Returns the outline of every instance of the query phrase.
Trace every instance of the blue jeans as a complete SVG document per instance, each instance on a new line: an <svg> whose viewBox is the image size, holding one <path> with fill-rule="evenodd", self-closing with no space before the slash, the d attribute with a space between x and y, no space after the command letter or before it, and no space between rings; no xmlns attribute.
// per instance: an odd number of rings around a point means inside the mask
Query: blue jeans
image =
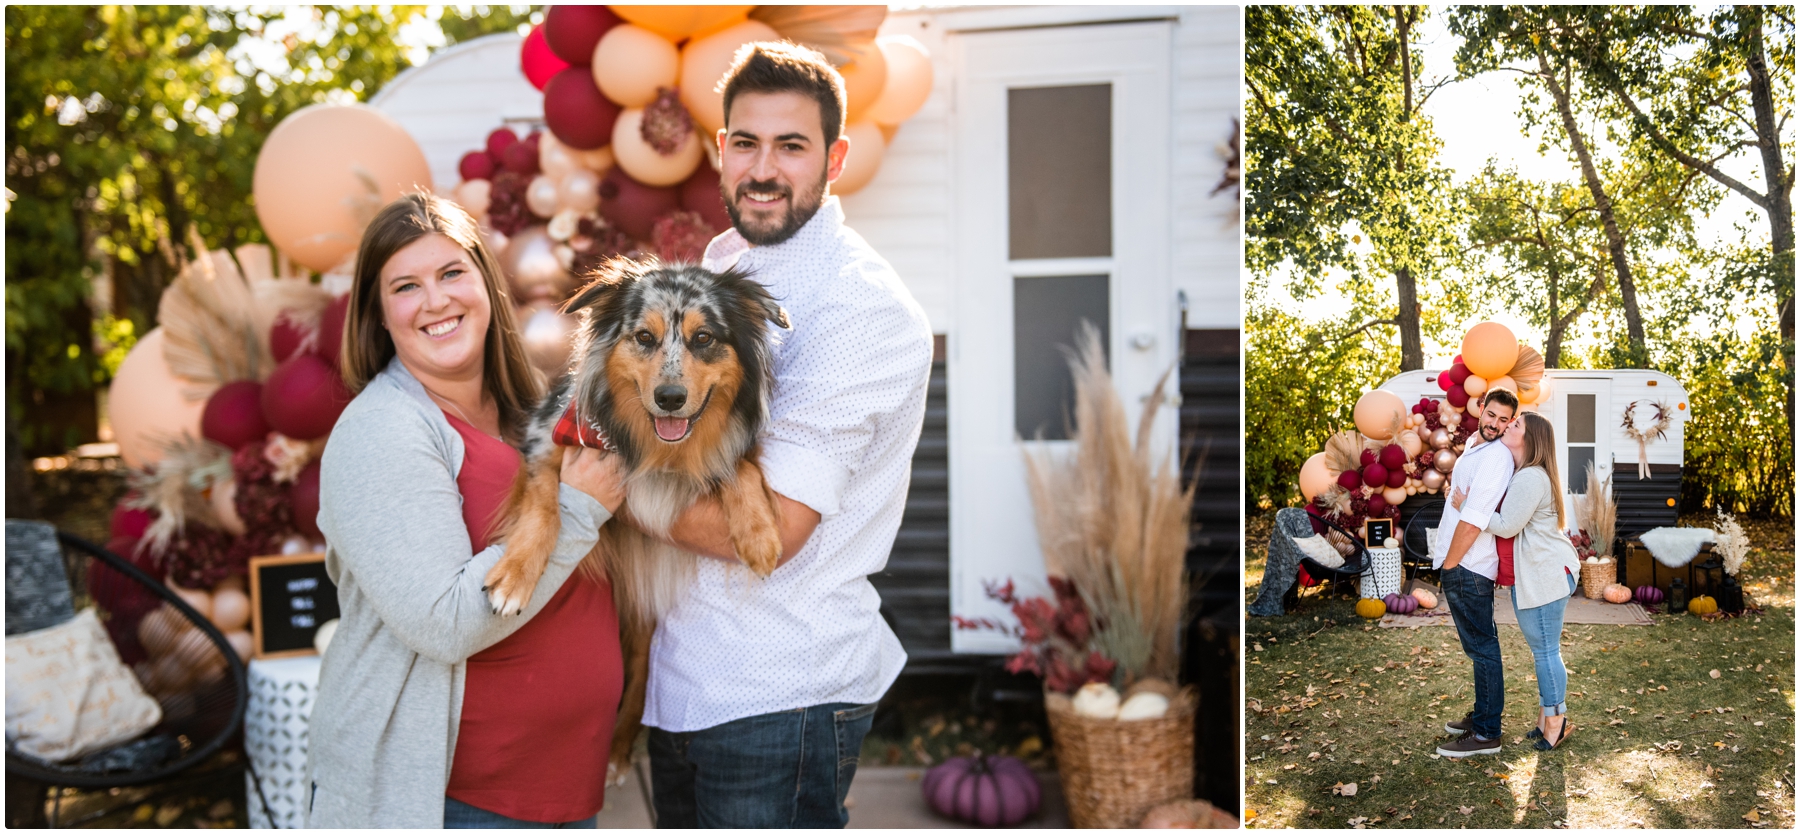
<svg viewBox="0 0 1800 834"><path fill-rule="evenodd" d="M1501 731L1501 718L1504 706L1504 681L1500 647L1493 615L1494 581L1459 565L1442 573L1443 591L1465 653L1473 664L1475 699L1472 721L1475 735L1483 739L1499 738Z"/></svg>
<svg viewBox="0 0 1800 834"><path fill-rule="evenodd" d="M653 798L658 828L747 828L846 827L849 817L843 804L856 771L861 744L872 723L876 704L835 703L748 717L694 732L667 732L657 728L650 729Z"/></svg>
<svg viewBox="0 0 1800 834"><path fill-rule="evenodd" d="M565 823L546 823L515 819L468 804L445 796L444 829L556 828L596 828L597 816Z"/></svg>
<svg viewBox="0 0 1800 834"><path fill-rule="evenodd" d="M1566 595L1554 602L1528 609L1518 609L1515 596L1514 608L1521 631L1533 654L1543 716L1560 715L1566 713L1567 672L1560 653L1560 640L1563 630L1564 614L1570 596ZM1574 576L1565 573L1571 596L1576 586Z"/></svg>

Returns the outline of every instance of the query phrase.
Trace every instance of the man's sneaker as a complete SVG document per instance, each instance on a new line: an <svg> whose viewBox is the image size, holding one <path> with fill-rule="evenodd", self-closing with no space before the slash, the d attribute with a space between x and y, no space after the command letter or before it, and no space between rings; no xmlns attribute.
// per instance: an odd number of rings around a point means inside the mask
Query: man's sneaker
<svg viewBox="0 0 1800 834"><path fill-rule="evenodd" d="M1439 755L1451 758L1463 758L1477 755L1501 753L1502 745L1500 738L1482 739L1472 732L1455 740L1439 746L1436 751Z"/></svg>
<svg viewBox="0 0 1800 834"><path fill-rule="evenodd" d="M1460 720L1448 722L1444 726L1444 731L1450 734L1460 736L1468 733L1473 730L1473 712L1471 711Z"/></svg>

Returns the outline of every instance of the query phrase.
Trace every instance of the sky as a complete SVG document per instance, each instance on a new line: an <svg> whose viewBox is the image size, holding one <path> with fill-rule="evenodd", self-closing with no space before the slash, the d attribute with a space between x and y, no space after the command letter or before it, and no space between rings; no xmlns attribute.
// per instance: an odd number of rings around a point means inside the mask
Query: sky
<svg viewBox="0 0 1800 834"><path fill-rule="evenodd" d="M1546 153L1539 154L1539 136L1525 134L1518 114L1522 97L1515 73L1491 73L1442 86L1421 107L1442 142L1439 159L1459 185L1479 173L1492 157L1518 170L1522 176L1538 180L1580 181L1580 169L1573 159L1553 144ZM1768 234L1766 216L1743 196L1730 192L1717 209L1698 223L1702 242L1741 240L1747 232L1766 242ZM1422 86L1454 75L1454 54L1461 40L1448 32L1442 7L1436 7L1415 34L1424 58L1420 75ZM1720 162L1722 171L1756 187L1763 179L1759 161L1748 149ZM1348 299L1331 292L1325 297L1308 300L1303 306L1313 320L1336 317L1348 311ZM1522 318L1499 312L1490 317L1510 327L1522 342L1542 347L1543 336ZM1438 345L1426 340L1426 367L1447 367L1458 345ZM1607 152L1608 144L1593 131L1584 129L1598 156ZM1272 281L1274 300L1285 304L1288 300L1279 277ZM1578 333L1570 346L1579 347L1585 339Z"/></svg>

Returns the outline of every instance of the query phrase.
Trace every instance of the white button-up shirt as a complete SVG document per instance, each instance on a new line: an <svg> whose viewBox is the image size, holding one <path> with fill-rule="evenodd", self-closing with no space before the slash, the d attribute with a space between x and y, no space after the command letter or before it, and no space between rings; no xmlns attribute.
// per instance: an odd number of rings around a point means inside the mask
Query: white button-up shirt
<svg viewBox="0 0 1800 834"><path fill-rule="evenodd" d="M760 463L771 489L820 513L821 520L801 551L764 581L739 564L702 558L694 586L660 622L651 646L644 724L675 732L697 731L746 717L834 702L874 703L897 678L907 656L880 613L880 598L867 577L884 569L901 520L926 402L933 342L927 318L889 264L844 223L838 198L829 196L816 214L789 241L754 248L733 228L711 241L703 265L716 271L736 265L767 286L790 315L793 330L776 335L769 420L760 438Z"/></svg>
<svg viewBox="0 0 1800 834"><path fill-rule="evenodd" d="M1433 567L1441 569L1447 557L1458 522L1465 521L1482 531L1462 558L1460 565L1491 580L1498 578L1499 558L1494 536L1488 530L1498 505L1508 488L1514 471L1514 461L1510 450L1501 442L1496 440L1468 449L1456 460L1451 479L1451 490L1465 488L1469 491L1459 510L1446 500L1432 549Z"/></svg>

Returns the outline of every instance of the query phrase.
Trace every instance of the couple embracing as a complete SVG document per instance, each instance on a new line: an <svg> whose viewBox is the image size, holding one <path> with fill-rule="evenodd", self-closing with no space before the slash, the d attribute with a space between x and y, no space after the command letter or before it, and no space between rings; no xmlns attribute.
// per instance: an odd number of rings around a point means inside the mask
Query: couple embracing
<svg viewBox="0 0 1800 834"><path fill-rule="evenodd" d="M575 570L605 527L643 524L623 507L631 452L581 448L564 454L554 509L559 537L519 616L497 616L484 583L507 549L495 536L521 463L522 424L546 391L527 361L502 276L473 219L455 204L411 194L385 208L366 231L358 253L343 344L343 377L356 396L338 422L323 456L320 521L343 615L322 669L311 725L304 809L309 827L593 828L602 805L622 684L620 617L606 579ZM744 46L722 85L726 128L720 131L721 191L734 226L708 245L704 269L747 273L785 308L795 330L769 349L774 381L755 448L780 533L779 567L759 581L734 564L733 531L717 497L706 495L678 512L663 541L706 558L650 637L642 721L648 728L656 823L663 827L843 827L847 792L877 703L906 661L867 576L883 569L900 522L929 379L933 340L924 314L889 265L849 228L829 187L846 160L844 80L819 53L785 42ZM734 326L721 304L668 290L623 315L641 367L678 375L682 356L721 357ZM656 386L636 385L662 411L681 409ZM682 418L689 425L727 411L702 403Z"/></svg>
<svg viewBox="0 0 1800 834"><path fill-rule="evenodd" d="M1527 735L1541 751L1558 748L1573 728L1566 716L1567 672L1559 652L1565 608L1576 587L1580 564L1565 532L1565 512L1552 423L1538 413L1519 413L1518 399L1507 389L1490 390L1480 403L1478 445L1474 438L1453 467L1450 493L1431 548L1434 567L1440 569L1444 600L1453 617L1464 652L1473 664L1475 704L1463 719L1446 723L1444 730L1458 737L1438 747L1439 755L1456 758L1500 752L1504 701L1504 672L1494 613L1495 586L1509 584L1518 624L1533 655L1541 706L1538 725Z"/></svg>

